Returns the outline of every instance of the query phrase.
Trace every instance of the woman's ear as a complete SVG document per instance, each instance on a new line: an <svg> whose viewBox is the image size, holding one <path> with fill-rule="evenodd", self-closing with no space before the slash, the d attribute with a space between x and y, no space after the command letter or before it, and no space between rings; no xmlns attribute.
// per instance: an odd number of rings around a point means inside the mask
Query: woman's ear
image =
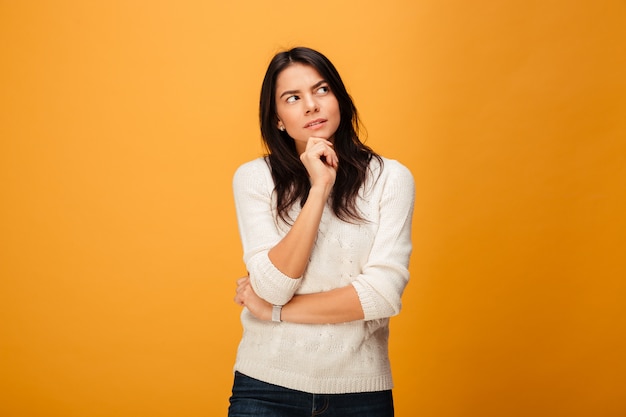
<svg viewBox="0 0 626 417"><path fill-rule="evenodd" d="M285 131L285 127L283 123L281 122L283 121L278 120L277 125L277 126L280 131Z"/></svg>

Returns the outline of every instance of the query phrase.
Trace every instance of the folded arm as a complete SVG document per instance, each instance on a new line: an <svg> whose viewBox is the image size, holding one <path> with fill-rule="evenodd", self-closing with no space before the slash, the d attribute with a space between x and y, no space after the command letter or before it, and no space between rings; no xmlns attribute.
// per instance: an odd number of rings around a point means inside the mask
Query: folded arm
<svg viewBox="0 0 626 417"><path fill-rule="evenodd" d="M377 232L368 261L361 272L350 285L320 293L296 295L282 303L273 303L283 306L283 320L301 323L337 323L358 320L372 320L389 317L399 313L401 306L401 297L409 278L408 263L411 252L411 222L414 198L414 183L409 171L403 167L393 170L394 175L387 179L380 202L380 218ZM236 302L247 307L251 313L261 319L271 320L272 304L257 296L253 284L245 277L238 281Z"/></svg>
<svg viewBox="0 0 626 417"><path fill-rule="evenodd" d="M364 314L358 294L352 284L348 286L318 293L296 295L282 308L281 317L282 321L306 324L332 324L364 319ZM249 309L254 316L262 320L271 320L273 305L259 297L251 286L249 277L242 277L237 282L237 291L235 302Z"/></svg>

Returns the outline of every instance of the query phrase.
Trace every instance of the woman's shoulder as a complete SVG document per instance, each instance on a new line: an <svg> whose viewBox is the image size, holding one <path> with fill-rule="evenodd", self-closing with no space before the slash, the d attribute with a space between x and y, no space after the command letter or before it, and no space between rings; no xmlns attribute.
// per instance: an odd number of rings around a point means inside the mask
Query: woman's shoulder
<svg viewBox="0 0 626 417"><path fill-rule="evenodd" d="M248 161L240 165L236 170L234 174L235 178L243 176L245 177L250 176L254 176L263 174L270 173L270 169L266 157L261 157Z"/></svg>
<svg viewBox="0 0 626 417"><path fill-rule="evenodd" d="M386 157L380 156L380 158L372 158L370 164L370 168L373 174L378 177L395 178L402 181L413 182L413 176L410 170L398 160L392 159Z"/></svg>
<svg viewBox="0 0 626 417"><path fill-rule="evenodd" d="M244 184L244 183L260 185L260 183L266 183L268 180L271 181L271 173L269 165L265 157L260 157L244 163L237 168L233 177L233 182L235 186Z"/></svg>

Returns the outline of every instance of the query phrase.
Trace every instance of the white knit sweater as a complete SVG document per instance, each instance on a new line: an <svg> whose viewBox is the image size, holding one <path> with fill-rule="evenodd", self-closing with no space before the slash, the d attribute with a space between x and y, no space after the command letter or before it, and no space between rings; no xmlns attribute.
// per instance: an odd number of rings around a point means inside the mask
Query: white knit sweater
<svg viewBox="0 0 626 417"><path fill-rule="evenodd" d="M401 306L401 296L409 278L408 265L411 249L411 223L414 199L414 183L410 171L397 161L385 159L382 168L375 158L371 162L367 180L357 197L357 207L369 222L352 224L339 220L327 204L324 210L313 252L303 277L296 279L285 276L269 261L268 252L289 230L289 226L277 218L273 181L266 159L259 158L241 166L235 174L233 183L238 222L244 253L243 257L254 289L258 295L272 304L283 305L295 294L316 293L352 284L358 293L365 316L364 320L340 324L317 325L261 321L244 308L241 317L244 333L238 349L235 370L262 381L310 393L347 393L377 391L391 389L393 384L388 356L389 317L399 313ZM296 218L301 208L296 203L289 215Z"/></svg>

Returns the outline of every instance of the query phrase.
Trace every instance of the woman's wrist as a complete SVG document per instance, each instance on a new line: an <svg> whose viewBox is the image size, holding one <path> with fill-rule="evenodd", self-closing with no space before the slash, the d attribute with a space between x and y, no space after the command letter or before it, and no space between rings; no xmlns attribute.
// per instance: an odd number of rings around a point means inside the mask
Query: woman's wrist
<svg viewBox="0 0 626 417"><path fill-rule="evenodd" d="M308 199L318 197L324 201L325 203L329 196L332 190L333 186L332 184L316 184L311 186L309 193Z"/></svg>

